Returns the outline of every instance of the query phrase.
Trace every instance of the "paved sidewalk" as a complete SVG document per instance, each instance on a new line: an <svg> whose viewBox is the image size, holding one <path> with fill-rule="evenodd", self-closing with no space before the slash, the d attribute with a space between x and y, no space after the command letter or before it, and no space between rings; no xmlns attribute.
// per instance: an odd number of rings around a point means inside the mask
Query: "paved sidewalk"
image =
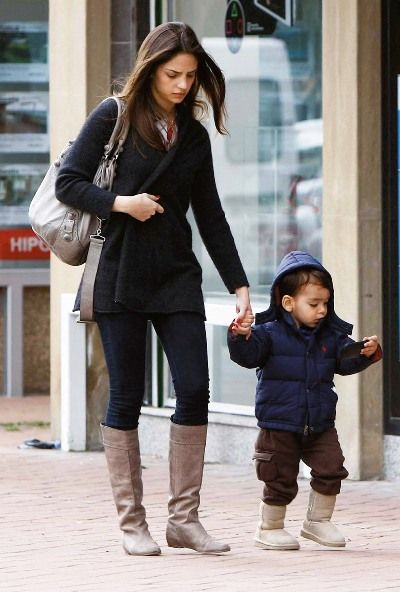
<svg viewBox="0 0 400 592"><path fill-rule="evenodd" d="M317 591L363 592L400 590L400 482L345 482L334 517L348 540L344 550L331 550L301 538L301 551L276 552L259 550L252 543L261 485L256 481L253 466L206 465L200 517L212 534L231 544L232 552L223 556L203 556L187 550L170 549L165 545L165 530L168 474L166 462L150 457L143 458L145 500L151 532L163 549L160 557L128 557L122 551L103 453L66 453L56 450L18 449L18 444L27 438L49 439L49 429L32 426L21 427L21 432L8 432L0 426L0 592L158 591L167 592L227 591L232 592L304 592ZM298 498L289 507L287 525L289 531L297 536L306 510L309 486L307 480L301 480ZM36 408L35 422L39 413L46 414L45 399L40 400L41 413L33 398L19 403L20 411L0 398L0 424L19 420L11 414L25 410L24 421L30 421L29 406Z"/></svg>

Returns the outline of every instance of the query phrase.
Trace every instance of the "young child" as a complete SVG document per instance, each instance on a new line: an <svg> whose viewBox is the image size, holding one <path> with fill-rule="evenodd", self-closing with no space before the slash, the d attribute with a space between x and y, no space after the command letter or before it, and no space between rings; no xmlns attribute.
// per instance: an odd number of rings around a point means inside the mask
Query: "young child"
<svg viewBox="0 0 400 592"><path fill-rule="evenodd" d="M323 266L307 252L295 251L284 256L272 284L269 310L256 315L255 327L251 327L253 316L248 314L240 325L232 323L228 331L228 343L231 359L245 368L257 368L256 415L260 431L256 442L254 459L258 479L264 482L264 493L260 506L260 519L255 536L256 546L266 549L299 549L299 542L284 529L285 508L296 496L298 489L297 481L300 459L311 468L311 489L307 514L301 532L302 536L330 547L345 547L345 538L330 521L342 480L349 475L343 465L344 459L334 424L336 411L337 396L333 380L334 374L347 375L359 372L381 359L382 353L377 336L365 337L362 352L351 359L341 356L344 346L354 342L349 336L353 326L338 318L334 310L334 292L331 276Z"/></svg>

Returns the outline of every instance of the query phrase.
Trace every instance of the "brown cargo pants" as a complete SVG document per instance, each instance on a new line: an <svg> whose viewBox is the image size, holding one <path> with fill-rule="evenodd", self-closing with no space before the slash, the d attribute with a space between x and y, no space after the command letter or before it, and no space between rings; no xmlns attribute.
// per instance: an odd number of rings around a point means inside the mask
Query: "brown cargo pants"
<svg viewBox="0 0 400 592"><path fill-rule="evenodd" d="M311 468L311 487L316 491L324 495L335 495L340 492L341 481L349 475L343 464L344 458L339 442L336 429L332 428L323 432L306 435L280 430L260 429L256 442L254 456L257 476L259 480L264 482L263 501L271 505L287 505L296 497L298 490L297 480L300 459Z"/></svg>

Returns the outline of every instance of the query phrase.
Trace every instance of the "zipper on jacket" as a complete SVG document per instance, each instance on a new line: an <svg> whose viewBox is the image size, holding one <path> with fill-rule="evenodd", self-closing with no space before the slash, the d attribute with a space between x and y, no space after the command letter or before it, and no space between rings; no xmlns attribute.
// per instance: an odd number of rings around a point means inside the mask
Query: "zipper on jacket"
<svg viewBox="0 0 400 592"><path fill-rule="evenodd" d="M309 435L309 431L310 429L308 423L309 425L309 413L307 413L305 426L304 427L303 433L306 437L307 436Z"/></svg>

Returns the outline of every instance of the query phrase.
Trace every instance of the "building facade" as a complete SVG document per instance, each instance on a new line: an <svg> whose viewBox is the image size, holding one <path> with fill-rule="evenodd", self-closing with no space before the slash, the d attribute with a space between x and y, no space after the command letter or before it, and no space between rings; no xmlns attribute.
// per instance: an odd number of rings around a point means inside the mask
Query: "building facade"
<svg viewBox="0 0 400 592"><path fill-rule="evenodd" d="M335 285L335 304L340 315L354 323L354 338L376 333L382 337L385 356L383 363L357 376L336 379L339 398L337 423L350 475L355 478L400 477L400 402L398 368L399 321L398 290L398 87L399 55L395 43L398 0L295 0L270 3L259 0L150 1L130 0L50 0L48 6L49 56L49 136L51 157L56 155L68 139L77 134L87 114L130 71L138 45L153 26L167 20L183 20L194 28L205 48L217 61L226 75L229 137L218 137L210 121L203 121L210 132L218 190L250 282L254 309L264 309L268 301L270 283L279 260L289 249L305 249L318 256L332 273ZM253 413L255 374L231 364L225 343L226 328L234 315L235 298L227 294L193 224L195 251L203 268L210 369L211 411L207 454L210 461L249 462L257 430ZM82 269L69 268L51 257L51 395L53 435L58 438L65 428L65 397L80 393L83 446L94 449L100 447L97 426L106 405L108 384L96 326L65 329L71 319L69 302L78 285ZM150 326L146 398L140 425L143 452L165 455L169 419L175 398L167 363ZM84 380L76 383L68 346L71 339L84 345Z"/></svg>

